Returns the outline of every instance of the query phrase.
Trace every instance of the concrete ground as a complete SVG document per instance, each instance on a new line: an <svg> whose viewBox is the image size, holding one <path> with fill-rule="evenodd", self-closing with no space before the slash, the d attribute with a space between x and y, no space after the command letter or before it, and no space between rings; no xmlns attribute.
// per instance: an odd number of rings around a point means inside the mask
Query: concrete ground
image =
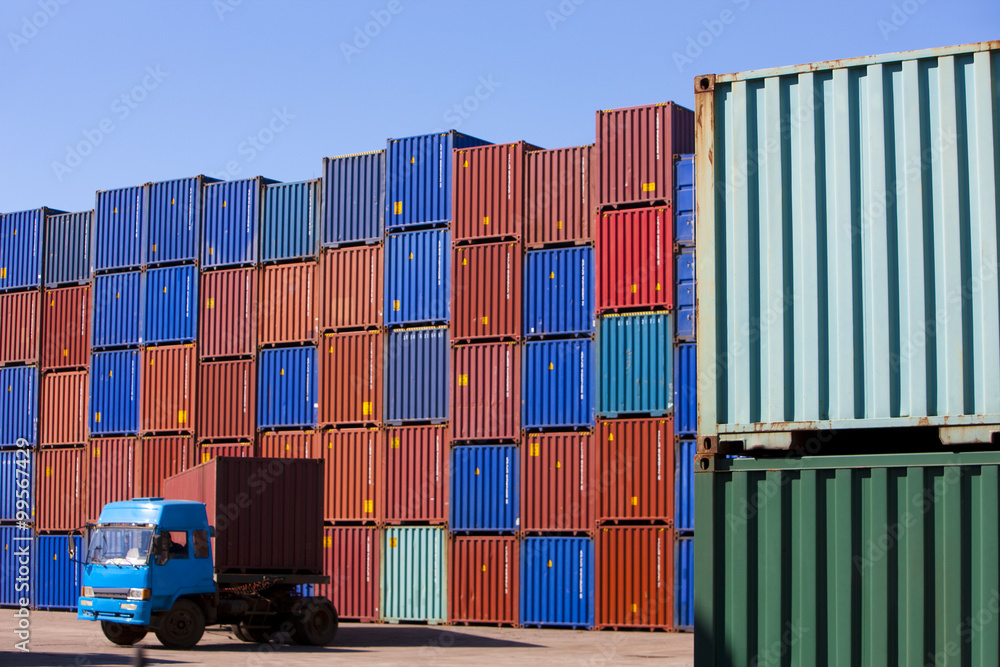
<svg viewBox="0 0 1000 667"><path fill-rule="evenodd" d="M162 648L151 632L138 646L142 647L147 665L213 665L221 667L254 667L338 664L383 665L556 665L563 667L579 665L651 665L670 667L693 665L693 636L689 634L638 631L626 632L518 629L486 627L356 624L342 624L333 646L323 648L246 644L236 639L228 628L209 628L195 651L173 651ZM31 612L30 654L16 650L14 609L1 609L0 614L0 664L4 667L119 667L133 664L135 650L115 646L105 639L97 623L76 620L75 614L56 612Z"/></svg>

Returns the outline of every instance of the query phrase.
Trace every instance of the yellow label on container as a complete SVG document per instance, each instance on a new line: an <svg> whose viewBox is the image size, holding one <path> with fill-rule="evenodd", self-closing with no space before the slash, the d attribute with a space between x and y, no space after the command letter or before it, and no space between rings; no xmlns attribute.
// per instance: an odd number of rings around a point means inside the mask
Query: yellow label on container
<svg viewBox="0 0 1000 667"><path fill-rule="evenodd" d="M395 537L390 537L389 542L390 549L391 548L396 548L397 546L397 538Z"/></svg>
<svg viewBox="0 0 1000 667"><path fill-rule="evenodd" d="M207 452L203 452L202 459L203 462L207 462L211 460L211 454Z"/></svg>
<svg viewBox="0 0 1000 667"><path fill-rule="evenodd" d="M282 368L280 371L280 375L283 376L285 374L285 370Z"/></svg>
<svg viewBox="0 0 1000 667"><path fill-rule="evenodd" d="M632 284L631 287L631 291L633 294L637 293L637 284Z"/></svg>
<svg viewBox="0 0 1000 667"><path fill-rule="evenodd" d="M484 325L488 325L489 322L488 317L489 316L483 316L482 319L482 324Z"/></svg>
<svg viewBox="0 0 1000 667"><path fill-rule="evenodd" d="M558 461L556 463L556 468L559 469L561 468L561 463L562 462Z"/></svg>
<svg viewBox="0 0 1000 667"><path fill-rule="evenodd" d="M563 227L563 223L560 219L560 221L557 221L557 229L562 229Z"/></svg>
<svg viewBox="0 0 1000 667"><path fill-rule="evenodd" d="M154 359L150 359L149 364L150 366L154 365Z"/></svg>
<svg viewBox="0 0 1000 667"><path fill-rule="evenodd" d="M155 244L153 244L151 249L154 253L157 249L157 245Z"/></svg>
<svg viewBox="0 0 1000 667"><path fill-rule="evenodd" d="M461 386L467 386L468 384L468 375L466 374L459 374L458 381L458 385Z"/></svg>
<svg viewBox="0 0 1000 667"><path fill-rule="evenodd" d="M214 247L209 247L209 249L208 251L210 255L214 254Z"/></svg>
<svg viewBox="0 0 1000 667"><path fill-rule="evenodd" d="M635 496L634 495L631 499L631 505L633 506L637 506L638 504L638 498Z"/></svg>
<svg viewBox="0 0 1000 667"><path fill-rule="evenodd" d="M332 344L329 348L328 353L330 354L334 353L334 347Z"/></svg>
<svg viewBox="0 0 1000 667"><path fill-rule="evenodd" d="M120 292L117 292L116 295L115 299L120 299Z"/></svg>
<svg viewBox="0 0 1000 667"><path fill-rule="evenodd" d="M394 300L393 303L393 310L395 311L399 311L400 309L400 301L398 300Z"/></svg>
<svg viewBox="0 0 1000 667"><path fill-rule="evenodd" d="M179 411L178 412L178 424L182 424L186 423L187 419L187 415L186 411L182 410L181 410Z"/></svg>
<svg viewBox="0 0 1000 667"><path fill-rule="evenodd" d="M487 567L484 563L481 567L481 571L484 572L488 571L487 570Z"/></svg>
<svg viewBox="0 0 1000 667"><path fill-rule="evenodd" d="M483 225L488 225L490 224L488 216L484 216L483 221Z"/></svg>
<svg viewBox="0 0 1000 667"><path fill-rule="evenodd" d="M401 215L402 213L402 201L398 201L394 203L394 214L397 215Z"/></svg>
<svg viewBox="0 0 1000 667"><path fill-rule="evenodd" d="M409 260L413 260L414 258L414 256L412 252L410 252L408 258Z"/></svg>
<svg viewBox="0 0 1000 667"><path fill-rule="evenodd" d="M415 163L415 157L410 156L412 157L411 158L410 163L413 164Z"/></svg>
<svg viewBox="0 0 1000 667"><path fill-rule="evenodd" d="M531 442L529 445L529 456L536 457L540 456L540 450L539 443L535 442Z"/></svg>
<svg viewBox="0 0 1000 667"><path fill-rule="evenodd" d="M50 302L50 307L54 307L55 306L55 302L54 300Z"/></svg>
<svg viewBox="0 0 1000 667"><path fill-rule="evenodd" d="M465 160L463 166L463 168L467 168L468 166L468 160Z"/></svg>
<svg viewBox="0 0 1000 667"><path fill-rule="evenodd" d="M548 368L548 370L554 370L554 363L552 362L550 362Z"/></svg>
<svg viewBox="0 0 1000 667"><path fill-rule="evenodd" d="M100 412L96 412L95 415L95 421L96 423L100 423L101 419L101 414Z"/></svg>
<svg viewBox="0 0 1000 667"><path fill-rule="evenodd" d="M176 201L176 199L174 198L172 198L171 205L175 205Z"/></svg>
<svg viewBox="0 0 1000 667"><path fill-rule="evenodd" d="M373 501L369 499L363 500L363 513L369 514L373 512Z"/></svg>
<svg viewBox="0 0 1000 667"><path fill-rule="evenodd" d="M608 441L614 441L614 434L609 432Z"/></svg>
<svg viewBox="0 0 1000 667"><path fill-rule="evenodd" d="M467 258L464 258L463 256L462 264L463 266L467 266L468 262L467 263Z"/></svg>
<svg viewBox="0 0 1000 667"><path fill-rule="evenodd" d="M632 613L637 613L637 605L636 603L632 603Z"/></svg>
<svg viewBox="0 0 1000 667"><path fill-rule="evenodd" d="M163 292L164 294L167 293L167 288L165 285L163 288Z"/></svg>
<svg viewBox="0 0 1000 667"><path fill-rule="evenodd" d="M68 349L63 349L63 357L68 357Z"/></svg>
<svg viewBox="0 0 1000 667"><path fill-rule="evenodd" d="M100 456L100 448L95 446L93 449L93 457L95 457L95 458Z"/></svg>
<svg viewBox="0 0 1000 667"><path fill-rule="evenodd" d="M552 561L550 558L547 562L547 567L551 568L553 565Z"/></svg>
<svg viewBox="0 0 1000 667"><path fill-rule="evenodd" d="M285 451L290 451L290 445L291 444L287 443L285 445Z"/></svg>
<svg viewBox="0 0 1000 667"><path fill-rule="evenodd" d="M660 291L661 289L661 284L658 282L657 282L655 287L656 291Z"/></svg>
<svg viewBox="0 0 1000 667"><path fill-rule="evenodd" d="M476 467L475 474L477 476L481 475L480 474L480 470L479 467Z"/></svg>
<svg viewBox="0 0 1000 667"><path fill-rule="evenodd" d="M362 414L367 416L372 414L372 402L362 402Z"/></svg>
<svg viewBox="0 0 1000 667"><path fill-rule="evenodd" d="M0 278L6 278L6 275L7 271L6 267L2 267L1 269L0 267Z"/></svg>
<svg viewBox="0 0 1000 667"><path fill-rule="evenodd" d="M332 536L324 536L323 540L323 544L324 548L332 548Z"/></svg>
<svg viewBox="0 0 1000 667"><path fill-rule="evenodd" d="M555 278L554 271L550 272L550 279L554 279Z"/></svg>
<svg viewBox="0 0 1000 667"><path fill-rule="evenodd" d="M652 182L648 183L642 183L642 192L651 192L655 191L656 187L656 182Z"/></svg>
<svg viewBox="0 0 1000 667"><path fill-rule="evenodd" d="M222 206L224 209L227 205L227 201L225 199L222 204Z"/></svg>
<svg viewBox="0 0 1000 667"><path fill-rule="evenodd" d="M213 309L215 304L215 302L214 298L210 297L209 296L206 303L206 307L209 309Z"/></svg>
<svg viewBox="0 0 1000 667"><path fill-rule="evenodd" d="M113 371L111 370L109 370L108 376L109 378L113 377Z"/></svg>
<svg viewBox="0 0 1000 667"><path fill-rule="evenodd" d="M118 212L118 208L116 207L118 206L114 207L113 213L117 214Z"/></svg>
<svg viewBox="0 0 1000 667"><path fill-rule="evenodd" d="M400 446L400 439L397 437L391 437L390 440L390 448L398 449Z"/></svg>

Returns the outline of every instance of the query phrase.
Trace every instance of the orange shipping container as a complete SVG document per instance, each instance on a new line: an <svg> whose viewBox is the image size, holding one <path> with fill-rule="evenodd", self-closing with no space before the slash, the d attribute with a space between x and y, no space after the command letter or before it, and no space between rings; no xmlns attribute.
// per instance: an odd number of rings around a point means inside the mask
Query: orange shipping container
<svg viewBox="0 0 1000 667"><path fill-rule="evenodd" d="M520 441L520 411L521 377L520 346L510 343L488 343L459 346L453 349L452 416L452 429L451 436L453 441Z"/></svg>
<svg viewBox="0 0 1000 667"><path fill-rule="evenodd" d="M42 447L65 445L82 445L86 443L88 426L89 383L87 370L43 374L41 379L40 434L40 443Z"/></svg>
<svg viewBox="0 0 1000 667"><path fill-rule="evenodd" d="M499 243L457 247L453 251L452 320L451 327L452 341L456 343L495 340L519 340L522 332L522 251L520 243Z"/></svg>
<svg viewBox="0 0 1000 667"><path fill-rule="evenodd" d="M323 543L324 573L330 577L330 584L317 586L316 593L327 597L335 606L341 621L375 622L380 620L380 559L381 531L373 526L352 527L325 527Z"/></svg>
<svg viewBox="0 0 1000 667"><path fill-rule="evenodd" d="M592 433L573 432L569 433L533 433L525 435L521 453L522 476L521 481L521 529L533 533L566 532L580 533L592 531L595 527L594 507L597 491Z"/></svg>
<svg viewBox="0 0 1000 667"><path fill-rule="evenodd" d="M528 152L526 156L525 233L525 244L529 249L553 245L590 243L593 239L591 194L592 188L591 158L593 145Z"/></svg>
<svg viewBox="0 0 1000 667"><path fill-rule="evenodd" d="M202 272L201 305L199 316L199 347L202 358L250 356L256 353L257 333L257 273L252 268Z"/></svg>
<svg viewBox="0 0 1000 667"><path fill-rule="evenodd" d="M320 261L321 283L320 288L319 327L321 332L353 329L378 328L382 327L384 294L383 287L383 246L379 244L325 250Z"/></svg>
<svg viewBox="0 0 1000 667"><path fill-rule="evenodd" d="M38 458L36 496L36 527L40 532L69 531L79 529L84 525L83 492L84 446L68 449L52 449L38 451Z"/></svg>
<svg viewBox="0 0 1000 667"><path fill-rule="evenodd" d="M523 227L524 199L524 157L526 151L538 149L523 141L507 144L486 145L454 150L453 184L453 241L457 243L494 238L520 239Z"/></svg>
<svg viewBox="0 0 1000 667"><path fill-rule="evenodd" d="M88 521L97 521L104 505L110 502L126 500L136 497L134 479L136 467L136 448L138 439L134 437L120 438L92 439L86 447L85 493L86 497L84 518Z"/></svg>
<svg viewBox="0 0 1000 667"><path fill-rule="evenodd" d="M268 432L260 435L258 444L259 450L259 456L273 458L322 458L321 439L320 434L310 431L296 431L294 432Z"/></svg>
<svg viewBox="0 0 1000 667"><path fill-rule="evenodd" d="M519 545L517 537L456 537L451 540L449 592L451 598L449 608L451 622L461 624L517 625L519 618Z"/></svg>
<svg viewBox="0 0 1000 667"><path fill-rule="evenodd" d="M325 465L325 520L332 523L355 522L374 523L381 519L381 489L383 472L379 439L381 434L378 429L345 429L328 431L322 434L322 453Z"/></svg>
<svg viewBox="0 0 1000 667"><path fill-rule="evenodd" d="M259 343L265 345L315 342L317 323L315 280L317 266L315 262L300 263L270 266L263 269L261 275L261 300L258 329Z"/></svg>
<svg viewBox="0 0 1000 667"><path fill-rule="evenodd" d="M197 450L193 436L149 436L141 439L137 444L136 457L136 471L134 479L135 493L137 497L162 497L162 480L193 467L196 463Z"/></svg>
<svg viewBox="0 0 1000 667"><path fill-rule="evenodd" d="M640 520L668 524L673 518L674 441L671 418L605 420L598 423L598 486L600 490L597 511L598 523Z"/></svg>
<svg viewBox="0 0 1000 667"><path fill-rule="evenodd" d="M44 330L41 363L42 370L56 370L76 368L85 368L89 365L91 325L91 299L90 286L81 286L47 290L43 295L44 309Z"/></svg>
<svg viewBox="0 0 1000 667"><path fill-rule="evenodd" d="M385 432L385 484L384 521L389 524L414 523L444 524L448 521L449 450L450 444L448 430L444 424L388 428Z"/></svg>
<svg viewBox="0 0 1000 667"><path fill-rule="evenodd" d="M238 439L250 439L254 438L256 414L256 362L252 359L209 361L199 363L199 398L197 434L199 441Z"/></svg>
<svg viewBox="0 0 1000 667"><path fill-rule="evenodd" d="M14 363L21 364L36 364L39 356L40 323L38 314L40 294L39 289L22 292L0 294L0 366Z"/></svg>
<svg viewBox="0 0 1000 667"><path fill-rule="evenodd" d="M384 337L381 332L375 330L324 335L320 349L320 406L319 419L321 425L371 425L382 421L382 390Z"/></svg>
<svg viewBox="0 0 1000 667"><path fill-rule="evenodd" d="M151 348L146 348L143 353L141 380L141 433L194 433L195 423L194 417L196 390L197 351L194 345L183 345Z"/></svg>
<svg viewBox="0 0 1000 667"><path fill-rule="evenodd" d="M673 307L674 262L672 236L672 215L670 207L618 211L602 214L598 222L596 247L596 300L598 312Z"/></svg>
<svg viewBox="0 0 1000 667"><path fill-rule="evenodd" d="M604 527L597 534L596 571L596 624L599 629L639 628L669 630L673 628L674 566L674 537L672 529L663 527L633 526Z"/></svg>

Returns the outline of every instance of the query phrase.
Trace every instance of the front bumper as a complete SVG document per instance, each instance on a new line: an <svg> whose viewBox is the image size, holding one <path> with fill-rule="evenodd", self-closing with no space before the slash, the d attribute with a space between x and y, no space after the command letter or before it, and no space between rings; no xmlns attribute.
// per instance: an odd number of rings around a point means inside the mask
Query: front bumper
<svg viewBox="0 0 1000 667"><path fill-rule="evenodd" d="M152 602L148 601L87 597L79 597L78 618L79 620L102 621L107 621L126 624L143 625L150 625L152 610Z"/></svg>

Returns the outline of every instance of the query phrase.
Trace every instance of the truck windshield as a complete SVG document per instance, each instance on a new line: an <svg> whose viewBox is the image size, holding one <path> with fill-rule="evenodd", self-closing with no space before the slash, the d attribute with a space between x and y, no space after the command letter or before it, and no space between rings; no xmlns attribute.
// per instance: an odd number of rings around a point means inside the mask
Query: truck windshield
<svg viewBox="0 0 1000 667"><path fill-rule="evenodd" d="M146 564L154 531L148 528L114 527L104 527L98 526L90 532L87 559L87 563L110 565L130 565L137 566Z"/></svg>

